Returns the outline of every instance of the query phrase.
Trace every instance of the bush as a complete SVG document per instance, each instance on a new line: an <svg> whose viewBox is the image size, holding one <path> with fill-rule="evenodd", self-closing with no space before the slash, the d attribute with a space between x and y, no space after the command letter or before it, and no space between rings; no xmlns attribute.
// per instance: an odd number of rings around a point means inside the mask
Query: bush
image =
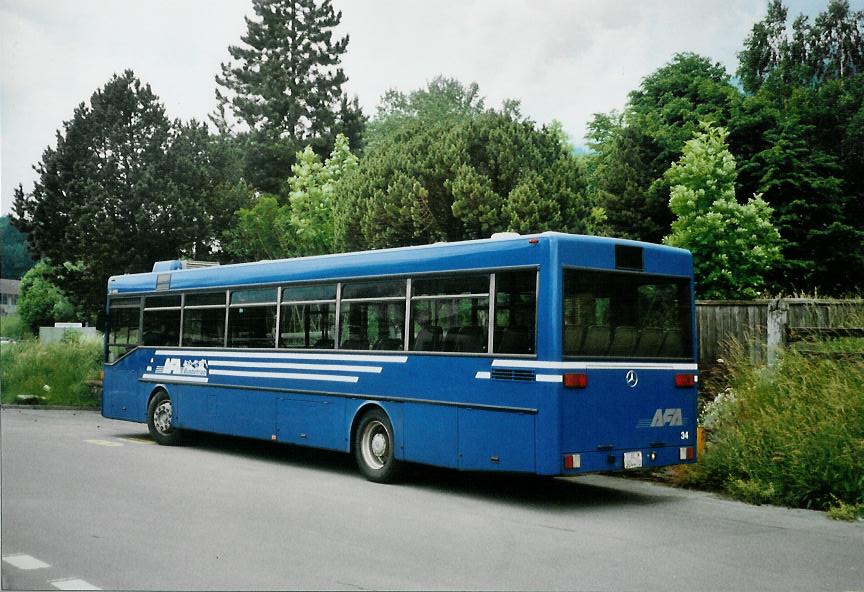
<svg viewBox="0 0 864 592"><path fill-rule="evenodd" d="M0 351L0 380L3 403L17 403L17 395L34 395L43 397L42 404L55 405L96 406L100 401L85 381L98 378L101 368L101 343L97 341L72 339L57 343L42 343L32 338L21 342L3 347Z"/></svg>
<svg viewBox="0 0 864 592"><path fill-rule="evenodd" d="M53 270L46 262L40 261L23 276L20 286L20 295L18 301L18 312L22 320L35 334L40 326L50 326L59 321L73 321L76 316L75 308L51 280Z"/></svg>
<svg viewBox="0 0 864 592"><path fill-rule="evenodd" d="M824 510L843 504L857 506L864 503L864 396L864 365L857 361L836 360L803 355L793 350L788 350L781 355L777 368L771 370L753 365L742 356L730 361L729 390L703 410L703 416L712 420L712 436L699 463L687 470L685 483L722 489L734 497L753 503L771 503Z"/></svg>

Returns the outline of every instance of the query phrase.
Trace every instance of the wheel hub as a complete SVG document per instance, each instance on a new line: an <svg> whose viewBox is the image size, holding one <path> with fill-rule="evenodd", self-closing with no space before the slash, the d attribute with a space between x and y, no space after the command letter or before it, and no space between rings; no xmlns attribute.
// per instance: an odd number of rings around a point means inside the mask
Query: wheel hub
<svg viewBox="0 0 864 592"><path fill-rule="evenodd" d="M154 425L159 432L165 434L169 433L171 431L172 409L170 401L164 401L158 405L154 411L153 420Z"/></svg>
<svg viewBox="0 0 864 592"><path fill-rule="evenodd" d="M385 436L379 432L374 435L371 442L371 448L374 455L379 458L383 457L386 451L386 445L387 445Z"/></svg>

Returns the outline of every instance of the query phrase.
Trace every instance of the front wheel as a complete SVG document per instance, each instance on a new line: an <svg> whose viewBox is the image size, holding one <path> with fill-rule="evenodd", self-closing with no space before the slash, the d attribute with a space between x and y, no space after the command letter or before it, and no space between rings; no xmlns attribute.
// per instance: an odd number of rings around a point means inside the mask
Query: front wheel
<svg viewBox="0 0 864 592"><path fill-rule="evenodd" d="M148 406L147 422L150 435L158 444L165 445L175 445L179 444L180 436L179 430L172 426L173 416L173 409L172 402L166 391L159 391L151 400Z"/></svg>
<svg viewBox="0 0 864 592"><path fill-rule="evenodd" d="M364 414L356 430L353 448L356 462L362 474L371 481L381 483L389 483L397 480L401 467L399 462L395 457L393 430L387 415L379 409L372 409Z"/></svg>

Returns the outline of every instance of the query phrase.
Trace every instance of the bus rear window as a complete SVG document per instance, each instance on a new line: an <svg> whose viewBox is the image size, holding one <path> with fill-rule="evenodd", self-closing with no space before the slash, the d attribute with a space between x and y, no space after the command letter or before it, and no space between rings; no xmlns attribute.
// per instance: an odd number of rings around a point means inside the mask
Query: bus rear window
<svg viewBox="0 0 864 592"><path fill-rule="evenodd" d="M577 270L564 270L564 356L607 358L692 359L692 318L689 279L630 273Z"/></svg>

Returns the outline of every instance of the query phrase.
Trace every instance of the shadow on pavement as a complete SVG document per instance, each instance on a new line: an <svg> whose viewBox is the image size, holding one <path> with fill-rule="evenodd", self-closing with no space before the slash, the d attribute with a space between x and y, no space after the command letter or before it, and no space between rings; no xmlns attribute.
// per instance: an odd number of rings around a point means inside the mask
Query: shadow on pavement
<svg viewBox="0 0 864 592"><path fill-rule="evenodd" d="M575 509L615 506L650 505L672 501L670 497L642 492L628 480L619 479L610 480L610 485L590 483L579 477L556 478L522 474L467 472L408 464L398 486L445 493L546 510L571 511ZM186 431L183 435L182 446L222 454L230 454L261 462L289 465L341 475L362 480L351 455L345 453L217 434ZM119 437L142 438L142 434L136 433Z"/></svg>

